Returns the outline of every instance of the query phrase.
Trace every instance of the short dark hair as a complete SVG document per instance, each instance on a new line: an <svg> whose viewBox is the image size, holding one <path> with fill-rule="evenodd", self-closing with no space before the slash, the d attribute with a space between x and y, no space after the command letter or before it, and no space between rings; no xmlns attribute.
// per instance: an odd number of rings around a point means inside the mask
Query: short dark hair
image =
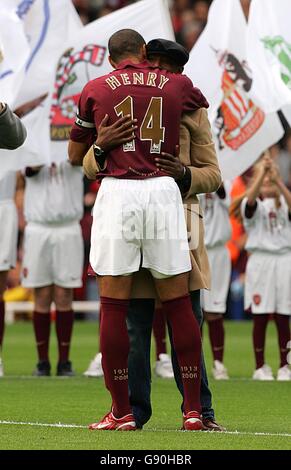
<svg viewBox="0 0 291 470"><path fill-rule="evenodd" d="M137 31L130 29L122 29L113 34L110 38L108 45L109 53L114 62L120 62L121 60L130 56L139 56L142 47L145 43L144 39Z"/></svg>

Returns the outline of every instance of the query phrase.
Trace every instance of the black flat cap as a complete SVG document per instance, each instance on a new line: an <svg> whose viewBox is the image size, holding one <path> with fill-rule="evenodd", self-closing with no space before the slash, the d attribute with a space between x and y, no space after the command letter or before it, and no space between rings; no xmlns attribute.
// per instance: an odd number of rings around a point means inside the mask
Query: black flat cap
<svg viewBox="0 0 291 470"><path fill-rule="evenodd" d="M149 41L146 47L147 49L147 54L150 55L155 54L164 55L175 61L179 66L184 66L188 62L189 58L189 54L187 50L181 45L173 41L168 40L164 39L155 39L150 41Z"/></svg>

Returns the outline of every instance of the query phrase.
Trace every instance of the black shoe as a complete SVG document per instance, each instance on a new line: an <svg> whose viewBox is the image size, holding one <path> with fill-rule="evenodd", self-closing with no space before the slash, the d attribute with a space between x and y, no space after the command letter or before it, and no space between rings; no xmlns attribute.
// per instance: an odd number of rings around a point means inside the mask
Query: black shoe
<svg viewBox="0 0 291 470"><path fill-rule="evenodd" d="M39 376L37 377L45 376L49 376L51 375L50 370L51 372L51 366L49 362L47 361L41 361L37 363L35 371L33 373L34 376Z"/></svg>
<svg viewBox="0 0 291 470"><path fill-rule="evenodd" d="M57 376L65 376L70 377L75 375L75 373L72 368L72 364L71 361L67 361L65 362L59 362L57 365Z"/></svg>

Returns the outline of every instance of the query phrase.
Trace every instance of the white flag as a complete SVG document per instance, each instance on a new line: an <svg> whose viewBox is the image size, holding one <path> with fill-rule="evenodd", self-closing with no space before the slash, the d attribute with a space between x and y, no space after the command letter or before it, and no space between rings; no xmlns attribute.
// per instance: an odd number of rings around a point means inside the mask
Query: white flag
<svg viewBox="0 0 291 470"><path fill-rule="evenodd" d="M269 112L277 111L286 105L291 105L291 30L290 26L291 10L291 0L252 0L250 10L247 38L247 57L253 73L253 84L251 92L258 102L264 111Z"/></svg>
<svg viewBox="0 0 291 470"><path fill-rule="evenodd" d="M17 95L14 100L13 106L14 110L23 104L48 93L54 71L54 66L60 51L67 40L77 34L78 30L83 27L80 19L71 1L72 0L14 0L16 11L23 24L23 26L30 48L30 53L25 65L25 73L24 80ZM10 41L14 41L13 36Z"/></svg>
<svg viewBox="0 0 291 470"><path fill-rule="evenodd" d="M259 157L262 152L281 138L284 131L279 119L275 113L267 115L258 105L256 99L250 95L253 86L252 73L246 61L246 21L239 0L214 0L210 8L207 25L190 54L190 59L185 70L195 85L199 87L205 95L210 103L209 115L212 127L220 164L224 179L232 179L247 170Z"/></svg>
<svg viewBox="0 0 291 470"><path fill-rule="evenodd" d="M115 32L124 28L130 28L136 30L144 37L146 41L159 37L172 40L174 36L167 3L165 0L141 0L135 4L125 7L95 21L86 26L71 38L64 48L59 58L54 81L52 81L50 126L52 145L51 157L53 162L57 162L67 159L67 142L72 125L75 119L80 94L86 83L90 80L109 73L112 69L109 63L107 46L110 36Z"/></svg>
<svg viewBox="0 0 291 470"><path fill-rule="evenodd" d="M166 0L142 0L134 4L103 17L76 31L71 38L63 47L55 66L49 61L51 69L55 72L50 85L51 92L45 104L27 116L28 124L28 138L24 145L19 149L9 152L9 158L1 158L1 165L5 161L2 172L23 168L26 164L32 165L49 164L53 162L58 163L68 158L67 145L71 128L74 122L80 95L83 88L88 81L108 73L112 70L108 60L108 54L107 47L110 36L115 32L124 28L134 29L141 33L147 42L152 39L160 37L173 40L174 36L168 8Z"/></svg>
<svg viewBox="0 0 291 470"><path fill-rule="evenodd" d="M9 104L11 104L15 96L21 85L23 78L23 73L25 64L29 56L29 45L24 31L22 22L10 2L6 3L2 0L0 6L0 100Z"/></svg>

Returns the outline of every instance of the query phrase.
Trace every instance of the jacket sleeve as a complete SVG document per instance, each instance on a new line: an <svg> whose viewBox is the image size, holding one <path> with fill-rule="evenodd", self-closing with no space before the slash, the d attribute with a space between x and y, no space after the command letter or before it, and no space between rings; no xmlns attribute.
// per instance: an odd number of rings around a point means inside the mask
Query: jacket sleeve
<svg viewBox="0 0 291 470"><path fill-rule="evenodd" d="M17 148L23 144L26 138L27 134L26 130L20 119L10 109L6 104L5 108L0 115L0 148L5 149L12 150Z"/></svg>
<svg viewBox="0 0 291 470"><path fill-rule="evenodd" d="M180 157L183 162L189 161L189 153L190 155L190 166L188 166L191 172L191 185L189 190L185 196L186 198L196 194L215 192L220 186L222 181L214 143L212 137L211 129L206 109L202 108L192 113L183 114L181 123L180 138Z"/></svg>

